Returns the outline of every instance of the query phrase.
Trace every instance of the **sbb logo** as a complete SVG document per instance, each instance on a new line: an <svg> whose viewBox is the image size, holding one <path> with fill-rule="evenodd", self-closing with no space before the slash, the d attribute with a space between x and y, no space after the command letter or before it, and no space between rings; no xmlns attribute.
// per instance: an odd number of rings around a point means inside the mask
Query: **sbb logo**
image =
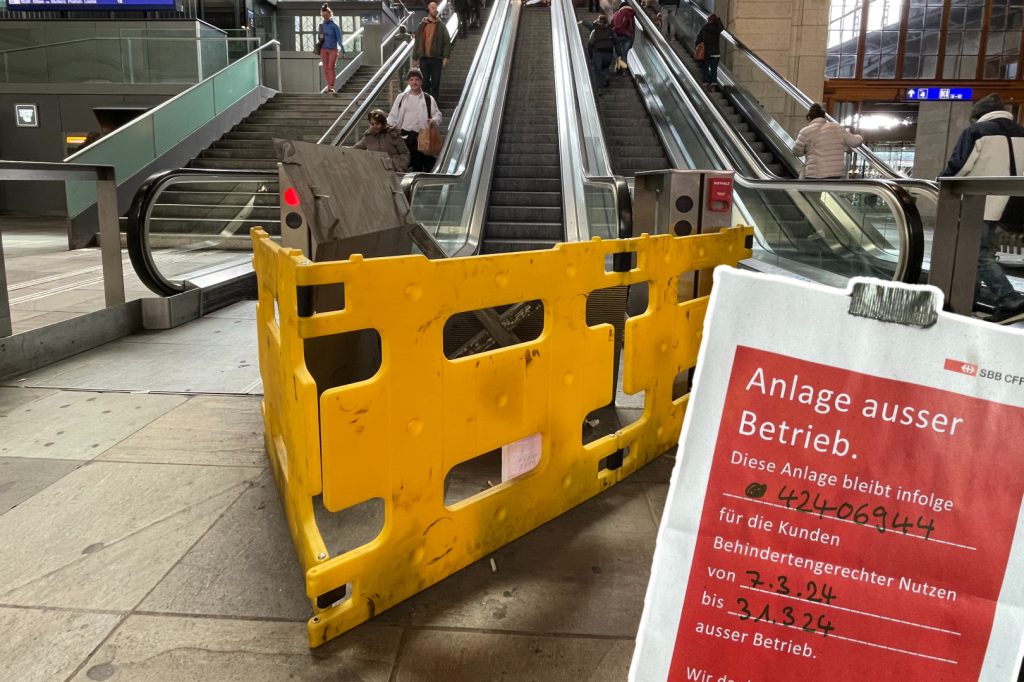
<svg viewBox="0 0 1024 682"><path fill-rule="evenodd" d="M979 370L978 365L948 358L946 358L944 366L945 370L956 372L972 376L977 376Z"/></svg>

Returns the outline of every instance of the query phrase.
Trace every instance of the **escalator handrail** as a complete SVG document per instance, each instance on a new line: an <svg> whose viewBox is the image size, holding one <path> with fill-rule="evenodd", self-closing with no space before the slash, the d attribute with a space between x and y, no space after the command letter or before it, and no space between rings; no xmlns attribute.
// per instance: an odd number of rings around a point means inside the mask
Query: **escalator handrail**
<svg viewBox="0 0 1024 682"><path fill-rule="evenodd" d="M165 187L181 177L192 176L207 176L212 178L245 181L277 181L277 173L273 171L256 171L221 169L180 168L155 173L144 182L136 193L127 214L126 233L127 248L131 262L138 277L150 290L164 296L169 296L183 292L188 288L183 281L178 282L165 277L157 266L150 247L148 225L155 202Z"/></svg>
<svg viewBox="0 0 1024 682"><path fill-rule="evenodd" d="M895 277L900 282L918 283L924 246L924 232L921 217L916 205L902 182L888 179L832 180L804 180L782 179L774 177L747 178L741 172L735 172L736 185L753 190L806 192L810 191L868 193L881 197L892 209L899 237L899 254L897 258ZM697 128L719 164L724 168L733 168L730 158L709 128L711 124L702 117L677 76L672 76L667 82L667 86L675 91L676 96L687 110L688 118ZM667 63L669 73L673 73L673 60L666 60L665 50L659 50L656 42L652 41L656 54ZM679 150L668 144L666 151L675 165L679 160ZM718 116L719 125L725 125ZM658 34L665 46L664 39Z"/></svg>
<svg viewBox="0 0 1024 682"><path fill-rule="evenodd" d="M612 237L632 236L632 202L625 179L614 174L596 107L596 100L574 14L570 14L566 4L557 0L551 6L551 13L556 87L562 90L563 97L555 97L560 105L559 120L569 121L571 125L559 125L560 160L563 180L568 176L574 178L571 196L567 199L563 181L563 207L567 241L587 240L592 236L584 189L587 184L605 184L615 197L617 227Z"/></svg>

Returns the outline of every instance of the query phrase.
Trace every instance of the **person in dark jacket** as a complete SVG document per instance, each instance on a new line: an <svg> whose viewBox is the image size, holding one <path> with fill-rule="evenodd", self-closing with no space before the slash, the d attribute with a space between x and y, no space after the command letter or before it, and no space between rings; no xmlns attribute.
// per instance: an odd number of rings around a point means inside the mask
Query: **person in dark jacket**
<svg viewBox="0 0 1024 682"><path fill-rule="evenodd" d="M704 45L704 56L700 63L702 78L705 90L712 91L717 88L717 71L721 53L721 43L720 36L724 28L722 21L714 14L710 14L707 22L700 30L695 41L695 45Z"/></svg>
<svg viewBox="0 0 1024 682"><path fill-rule="evenodd" d="M368 118L369 128L362 139L353 148L385 153L391 159L395 172L406 172L409 167L411 153L399 129L388 125L387 114L383 110L375 109L369 113Z"/></svg>
<svg viewBox="0 0 1024 682"><path fill-rule="evenodd" d="M1014 122L1012 114L1008 112L999 96L993 93L978 101L972 108L971 124L961 135L941 176L1010 176L1010 155L1012 152L1018 176L1024 174L1024 128ZM995 312L989 319L995 322L1011 322L1024 318L1024 294L1016 291L997 260L995 240L1008 199L1006 196L988 196L985 203L984 219L986 228L982 234L977 267L978 283L986 286L987 296L983 295L980 286L976 288L976 300L981 297L995 306Z"/></svg>
<svg viewBox="0 0 1024 682"><path fill-rule="evenodd" d="M615 57L615 37L606 16L601 13L592 24L585 21L579 23L592 29L587 44L588 54L593 70L598 95L602 95L604 90L608 88L610 83L609 72Z"/></svg>
<svg viewBox="0 0 1024 682"><path fill-rule="evenodd" d="M446 26L441 20L438 14L438 7L436 2L431 2L428 6L428 16L421 21L416 32L413 54L413 61L417 63L423 77L423 90L435 98L439 98L442 68L448 66L451 49L451 38Z"/></svg>

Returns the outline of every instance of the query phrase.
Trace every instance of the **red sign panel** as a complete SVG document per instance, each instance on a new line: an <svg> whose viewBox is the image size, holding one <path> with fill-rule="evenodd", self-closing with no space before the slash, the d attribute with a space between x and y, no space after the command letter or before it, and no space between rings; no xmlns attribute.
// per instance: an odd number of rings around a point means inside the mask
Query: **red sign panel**
<svg viewBox="0 0 1024 682"><path fill-rule="evenodd" d="M978 680L1007 563L1024 487L1024 466L1008 453L1024 444L1024 409L895 380L885 379L740 346L736 351L670 669L670 679L709 682L826 679L837 682L891 679L905 681ZM968 363L948 361L945 368L963 372Z"/></svg>

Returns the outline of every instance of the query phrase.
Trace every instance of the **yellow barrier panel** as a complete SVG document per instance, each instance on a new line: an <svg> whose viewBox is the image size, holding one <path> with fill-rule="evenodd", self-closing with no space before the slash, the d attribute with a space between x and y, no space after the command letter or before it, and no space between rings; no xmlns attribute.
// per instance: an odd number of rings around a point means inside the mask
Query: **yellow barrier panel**
<svg viewBox="0 0 1024 682"><path fill-rule="evenodd" d="M624 479L677 442L687 396L672 400L672 380L695 364L707 298L679 302L679 276L748 258L751 228L731 228L715 234L677 238L670 236L564 244L550 250L446 260L410 256L311 264L297 251L278 247L261 230L253 230L255 268L259 281L258 324L266 443L315 614L307 624L311 647L319 645L444 578ZM586 296L597 289L647 282L649 308L626 322L622 384L627 393L645 392L642 418L603 438L584 445L581 435L584 416L613 399L614 332L610 324L586 325ZM442 336L446 320L457 313L536 299L543 301L543 331L535 340L454 360L442 355ZM382 364L370 379L324 390L321 397L304 360L304 340L366 329L379 332ZM531 471L448 507L444 499L445 480L452 467L537 432L541 434L541 461ZM377 497L384 501L384 530L368 544L331 558L314 520L312 498L320 493L328 511L339 511ZM300 288L344 283L344 309L299 317ZM636 252L637 266L628 273L606 272L611 253ZM598 463L619 450L626 454L620 469L602 469ZM317 605L317 599L349 585L341 602Z"/></svg>

